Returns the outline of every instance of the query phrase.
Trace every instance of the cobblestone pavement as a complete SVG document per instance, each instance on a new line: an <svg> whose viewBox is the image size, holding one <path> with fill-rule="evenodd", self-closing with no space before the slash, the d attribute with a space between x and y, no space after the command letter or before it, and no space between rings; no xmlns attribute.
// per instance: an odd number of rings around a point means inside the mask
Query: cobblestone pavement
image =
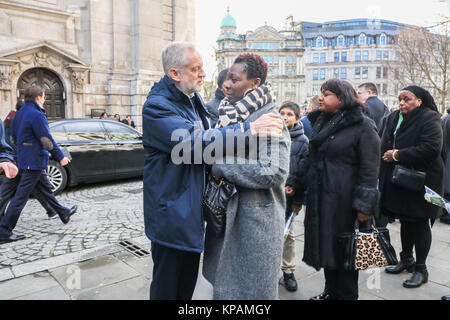
<svg viewBox="0 0 450 320"><path fill-rule="evenodd" d="M68 224L64 225L59 218L48 219L45 211L35 199L30 199L23 211L14 232L18 234L24 234L27 238L21 241L0 245L0 269L48 258L93 248L107 244L112 244L144 235L143 222L143 209L142 192L143 184L141 179L132 179L100 184L82 186L70 189L57 197L60 202L68 207L78 204L78 209Z"/></svg>

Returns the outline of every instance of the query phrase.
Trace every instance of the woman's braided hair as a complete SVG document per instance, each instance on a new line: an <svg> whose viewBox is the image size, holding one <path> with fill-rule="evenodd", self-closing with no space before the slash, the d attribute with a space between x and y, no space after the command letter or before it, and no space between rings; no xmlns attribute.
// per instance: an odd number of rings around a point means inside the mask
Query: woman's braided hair
<svg viewBox="0 0 450 320"><path fill-rule="evenodd" d="M239 63L244 64L244 69L247 73L247 79L251 79L260 78L261 80L261 84L265 83L268 71L268 65L260 55L253 53L242 53L235 59L234 63Z"/></svg>

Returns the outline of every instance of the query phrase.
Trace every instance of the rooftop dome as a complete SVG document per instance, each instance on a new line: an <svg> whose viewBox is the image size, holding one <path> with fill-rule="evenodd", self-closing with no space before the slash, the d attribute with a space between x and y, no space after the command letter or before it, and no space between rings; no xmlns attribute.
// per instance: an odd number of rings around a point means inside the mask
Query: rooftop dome
<svg viewBox="0 0 450 320"><path fill-rule="evenodd" d="M228 7L227 11L227 15L223 18L221 25L221 28L226 27L232 27L236 28L236 22L234 18L230 15L230 11Z"/></svg>

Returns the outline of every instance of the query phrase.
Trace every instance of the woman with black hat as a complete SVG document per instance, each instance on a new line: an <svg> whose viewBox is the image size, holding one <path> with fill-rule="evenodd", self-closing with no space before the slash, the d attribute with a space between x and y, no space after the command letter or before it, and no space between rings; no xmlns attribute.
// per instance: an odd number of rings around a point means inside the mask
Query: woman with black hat
<svg viewBox="0 0 450 320"><path fill-rule="evenodd" d="M396 164L404 167L425 173L425 185L441 195L443 194L443 186L444 166L441 154L443 143L443 135L440 116L433 98L427 90L417 86L410 86L403 89L399 95L399 110L388 115L381 130L381 149L382 159L380 171L379 186L381 194L381 213L389 217L399 218L401 223L401 235L402 251L400 255L400 262L395 266L386 268L386 272L392 274L398 274L405 270L414 274L402 284L407 288L417 288L428 281L428 274L426 266L426 261L431 245L432 238L431 229L435 219L439 217L441 210L437 207L425 201L424 196L425 191L423 186L415 190L393 183L392 178ZM415 247L416 261L413 256L413 247Z"/></svg>

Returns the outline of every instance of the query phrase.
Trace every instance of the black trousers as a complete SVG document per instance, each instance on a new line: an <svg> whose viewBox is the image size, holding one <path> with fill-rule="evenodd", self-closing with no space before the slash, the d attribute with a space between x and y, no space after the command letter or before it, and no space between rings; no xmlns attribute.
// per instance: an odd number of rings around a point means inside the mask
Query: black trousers
<svg viewBox="0 0 450 320"><path fill-rule="evenodd" d="M325 281L325 291L329 293L333 300L358 300L358 285L359 271L350 271L338 270L324 269Z"/></svg>
<svg viewBox="0 0 450 320"><path fill-rule="evenodd" d="M56 199L52 191L51 185L44 170L21 170L21 175L19 184L16 192L9 205L5 214L0 221L0 237L5 238L9 237L16 225L21 213L27 202L32 192L46 201L51 208L61 216L69 213L70 209L60 204Z"/></svg>
<svg viewBox="0 0 450 320"><path fill-rule="evenodd" d="M191 300L197 280L199 268L200 253L196 253L178 250L157 244L152 241L152 257L154 265L153 270L153 278L150 287L150 300Z"/></svg>
<svg viewBox="0 0 450 320"><path fill-rule="evenodd" d="M5 178L1 186L0 205L0 218L4 215L7 206L10 201L14 196L17 190L20 180L21 174L19 173L15 178L9 179ZM45 198L43 198L41 193L37 193L32 191L31 195L35 197L44 208L47 212L49 214L53 213L53 210L47 202Z"/></svg>

